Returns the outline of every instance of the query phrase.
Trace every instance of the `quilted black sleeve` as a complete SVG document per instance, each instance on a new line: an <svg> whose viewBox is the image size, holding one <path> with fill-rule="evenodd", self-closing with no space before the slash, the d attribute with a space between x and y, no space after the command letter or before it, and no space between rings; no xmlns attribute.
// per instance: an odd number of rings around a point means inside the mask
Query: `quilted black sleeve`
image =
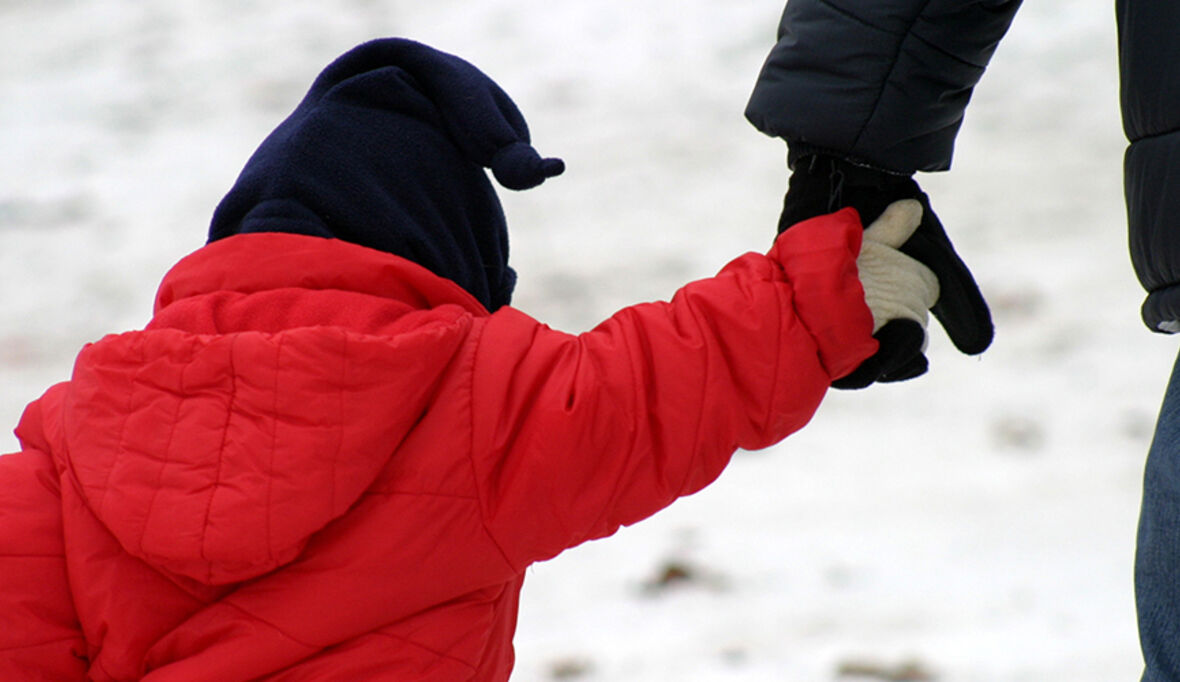
<svg viewBox="0 0 1180 682"><path fill-rule="evenodd" d="M782 16L777 41L761 71L747 109L747 118L766 134L786 139L794 156L821 151L886 170L903 173L944 170L950 167L954 141L971 94L1021 3L1017 0L789 0Z"/></svg>

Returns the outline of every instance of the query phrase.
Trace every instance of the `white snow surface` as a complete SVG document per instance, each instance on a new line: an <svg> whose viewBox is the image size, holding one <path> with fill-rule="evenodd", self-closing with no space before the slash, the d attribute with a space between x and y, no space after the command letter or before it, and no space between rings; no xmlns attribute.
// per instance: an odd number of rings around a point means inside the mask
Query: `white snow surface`
<svg viewBox="0 0 1180 682"><path fill-rule="evenodd" d="M531 568L521 608L515 679L588 681L922 679L950 682L1103 682L1138 679L1140 668L1132 594L1132 562L1143 462L1177 343L1144 329L1137 314L1142 295L1127 257L1114 22L1112 3L1044 0L1026 5L974 95L951 172L920 178L994 308L997 341L981 358L961 357L934 326L930 374L916 382L830 394L811 425L776 447L738 456L716 484L638 525ZM521 274L516 305L560 329L582 331L626 304L670 296L681 283L711 274L735 255L769 247L786 179L783 144L758 134L742 117L746 98L775 33L779 0L596 0L355 0L338 2L234 0L0 0L0 422L14 426L24 405L69 373L75 352L86 342L147 321L156 284L173 262L202 244L211 211L256 145L292 109L323 65L360 41L387 35L408 36L464 56L496 78L524 110L540 152L565 158L568 173L528 193L502 192L512 231L513 264ZM655 590L669 566L690 576ZM912 662L920 671L906 678L897 669Z"/></svg>

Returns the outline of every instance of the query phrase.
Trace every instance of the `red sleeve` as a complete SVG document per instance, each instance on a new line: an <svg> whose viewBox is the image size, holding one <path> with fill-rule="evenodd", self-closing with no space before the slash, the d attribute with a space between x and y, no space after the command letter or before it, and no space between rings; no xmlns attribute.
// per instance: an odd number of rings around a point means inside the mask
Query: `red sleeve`
<svg viewBox="0 0 1180 682"><path fill-rule="evenodd" d="M637 305L621 311L591 331L577 336L556 332L512 309L503 309L486 322L476 355L473 388L473 456L489 530L518 568L640 520L715 480L737 448L756 449L772 445L808 423L832 380L843 376L876 350L871 318L855 268L862 230L854 211L845 211L797 226L780 237L769 255L748 254L732 262L715 277L686 285L670 302Z"/></svg>
<svg viewBox="0 0 1180 682"><path fill-rule="evenodd" d="M41 450L27 448L22 452L0 456L0 680L82 680L86 678L85 643L75 612L67 578L64 554L59 482L50 457Z"/></svg>

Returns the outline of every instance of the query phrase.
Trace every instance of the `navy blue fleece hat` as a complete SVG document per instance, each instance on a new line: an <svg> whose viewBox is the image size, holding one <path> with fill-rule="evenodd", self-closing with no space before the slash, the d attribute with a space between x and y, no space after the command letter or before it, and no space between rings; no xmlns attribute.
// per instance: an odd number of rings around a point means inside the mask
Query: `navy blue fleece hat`
<svg viewBox="0 0 1180 682"><path fill-rule="evenodd" d="M516 275L509 266L507 228L501 204L483 168L491 168L500 185L517 190L528 189L565 170L560 159L542 159L532 147L525 120L508 95L470 62L405 39L382 39L360 45L336 60L321 73L294 112L264 140L212 217L209 242L240 233L285 232L339 239L401 256L459 284L492 311L509 302Z"/></svg>

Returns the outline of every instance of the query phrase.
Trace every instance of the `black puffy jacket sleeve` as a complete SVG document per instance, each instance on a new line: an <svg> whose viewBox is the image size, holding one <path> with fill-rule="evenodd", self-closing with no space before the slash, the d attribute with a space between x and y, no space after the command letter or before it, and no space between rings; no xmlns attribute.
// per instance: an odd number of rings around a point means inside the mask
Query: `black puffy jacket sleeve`
<svg viewBox="0 0 1180 682"><path fill-rule="evenodd" d="M817 150L897 173L946 170L950 165L954 142L970 96L1020 5L1020 0L789 0L781 18L777 42L761 71L746 112L748 119L766 134L786 139L794 157Z"/></svg>
<svg viewBox="0 0 1180 682"><path fill-rule="evenodd" d="M1117 0L1117 10L1121 81L1121 101L1125 133L1130 143L1125 159L1125 187L1130 233L1130 252L1139 280L1149 294L1141 309L1144 322L1156 332L1180 333L1180 42L1176 39L1180 24L1180 3L1166 0Z"/></svg>

